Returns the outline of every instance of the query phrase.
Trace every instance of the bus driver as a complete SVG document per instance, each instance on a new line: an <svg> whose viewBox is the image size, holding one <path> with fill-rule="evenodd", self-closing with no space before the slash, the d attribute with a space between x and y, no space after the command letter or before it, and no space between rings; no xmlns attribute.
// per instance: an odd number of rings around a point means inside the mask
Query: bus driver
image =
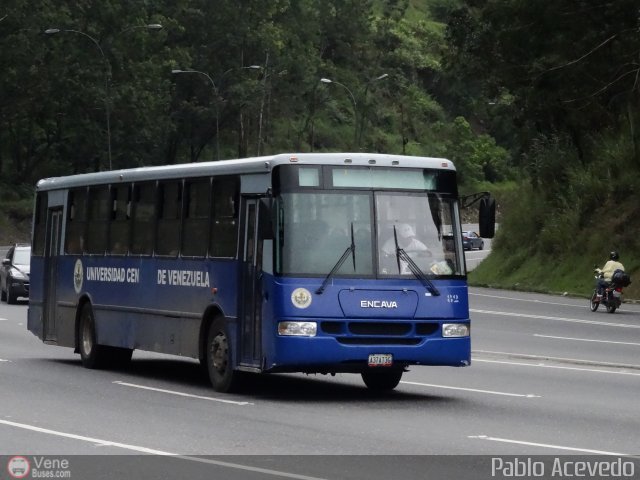
<svg viewBox="0 0 640 480"><path fill-rule="evenodd" d="M414 260L418 257L432 256L432 253L425 244L416 238L416 234L414 229L410 224L403 223L395 227L395 234L390 237L383 245L382 250L385 256L395 258L396 254L396 237L397 239L397 247L401 248ZM401 261L401 274L412 274L409 266L403 261Z"/></svg>

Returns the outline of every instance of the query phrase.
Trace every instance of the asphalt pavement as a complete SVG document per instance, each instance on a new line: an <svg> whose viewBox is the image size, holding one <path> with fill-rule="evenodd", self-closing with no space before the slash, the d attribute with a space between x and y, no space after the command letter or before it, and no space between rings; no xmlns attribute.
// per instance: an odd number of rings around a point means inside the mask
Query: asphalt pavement
<svg viewBox="0 0 640 480"><path fill-rule="evenodd" d="M122 371L86 370L71 349L45 345L26 330L26 304L0 306L0 455L25 457L33 463L37 455L71 459L73 478L99 478L105 472L118 473L118 478L176 478L176 470L191 478L349 478L359 479L420 478L429 469L442 473L428 478L494 478L495 458L554 459L576 454L636 463L640 442L640 305L625 305L614 314L589 311L587 300L526 293L472 288L470 298L473 344L472 366L466 368L412 367L396 390L387 394L372 394L357 376L262 375L254 377L251 387L242 394L224 395L213 391L194 360L136 351L130 368Z"/></svg>

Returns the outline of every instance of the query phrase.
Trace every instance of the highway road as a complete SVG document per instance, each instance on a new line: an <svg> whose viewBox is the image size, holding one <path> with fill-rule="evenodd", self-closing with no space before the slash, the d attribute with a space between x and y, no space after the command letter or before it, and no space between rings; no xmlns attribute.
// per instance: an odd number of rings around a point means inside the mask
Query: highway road
<svg viewBox="0 0 640 480"><path fill-rule="evenodd" d="M640 478L640 305L624 305L617 313L591 312L585 299L472 288L470 297L473 343L473 365L467 368L415 367L405 374L399 388L387 394L373 394L365 388L359 376L265 375L257 378L245 393L229 395L215 393L201 374L196 361L136 351L130 368L123 371L95 371L82 368L78 357L69 349L45 345L26 330L27 303L0 307L0 463L20 454L34 463L39 454L70 461L72 478L277 478L405 479L427 478L425 472L437 472L429 478L503 478L491 471L495 458L573 458L565 455L587 455L636 467L632 478Z"/></svg>
<svg viewBox="0 0 640 480"><path fill-rule="evenodd" d="M465 250L465 259L468 272L471 271L475 268L488 256L491 251L492 243L492 239L484 238L484 245L482 250L474 249L476 250ZM462 224L462 231L473 231L478 232L479 225L475 224Z"/></svg>

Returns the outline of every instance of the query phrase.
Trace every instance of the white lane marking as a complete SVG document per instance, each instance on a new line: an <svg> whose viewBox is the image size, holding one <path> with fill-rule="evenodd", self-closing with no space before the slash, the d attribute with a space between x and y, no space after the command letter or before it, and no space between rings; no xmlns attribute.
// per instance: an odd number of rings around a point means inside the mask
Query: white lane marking
<svg viewBox="0 0 640 480"><path fill-rule="evenodd" d="M110 446L143 453L159 455L176 455L176 454L154 449L100 439L63 432L53 430L26 424L4 420L0 420L0 424L37 432L88 442L101 446Z"/></svg>
<svg viewBox="0 0 640 480"><path fill-rule="evenodd" d="M0 359L0 362L11 362L10 360L4 359Z"/></svg>
<svg viewBox="0 0 640 480"><path fill-rule="evenodd" d="M401 381L400 383L404 384L420 386L424 386L434 388L457 390L479 393L498 395L505 396L519 397L530 398L541 398L541 396L533 394L522 394L503 392L487 390L468 388L448 386L439 385L423 383L406 381Z"/></svg>
<svg viewBox="0 0 640 480"><path fill-rule="evenodd" d="M469 296L475 296L500 299L516 301L534 303L551 305L564 306L585 308L589 308L588 304L584 305L572 304L544 301L543 300L531 299L516 298L497 295L493 295L476 293L469 292Z"/></svg>
<svg viewBox="0 0 640 480"><path fill-rule="evenodd" d="M21 423L4 420L0 420L0 424L51 435L92 443L97 446L110 446L143 453L155 455L166 456L182 460L195 462L248 471L266 474L281 477L298 479L299 480L326 480L321 478L262 468L228 462L219 461L179 454L128 444L116 442L58 431Z"/></svg>
<svg viewBox="0 0 640 480"><path fill-rule="evenodd" d="M4 318L0 318L0 321L6 321L9 319Z"/></svg>
<svg viewBox="0 0 640 480"><path fill-rule="evenodd" d="M628 342L624 342L604 340L600 340L579 338L567 337L536 334L532 336L543 338L577 341L588 342L602 343L623 345L640 346L640 343Z"/></svg>
<svg viewBox="0 0 640 480"><path fill-rule="evenodd" d="M493 360L473 359L472 362L489 363L500 364L531 367L557 369L578 371L596 373L600 373L622 375L640 376L640 373L626 372L607 370L585 368L550 365L546 365L542 363L537 363L514 362Z"/></svg>
<svg viewBox="0 0 640 480"><path fill-rule="evenodd" d="M483 251L485 253L489 253L493 250L489 249L482 249L484 250L473 251L469 251L469 250L465 251L465 257L469 259L469 256L473 256L472 260L480 260L486 258L486 255L483 255Z"/></svg>
<svg viewBox="0 0 640 480"><path fill-rule="evenodd" d="M470 312L494 315L526 318L568 322L575 323L609 326L613 327L628 328L640 329L640 324L634 324L612 323L607 322L586 320L569 318L527 314L510 312L470 309Z"/></svg>
<svg viewBox="0 0 640 480"><path fill-rule="evenodd" d="M640 370L640 365L628 364L622 364L618 362L606 362L581 359L562 357L558 357L509 352L478 350L473 350L471 355L479 354L498 355L513 358L518 358L523 360L544 361L552 361L564 363L570 363L591 366L597 366L615 368L628 368Z"/></svg>
<svg viewBox="0 0 640 480"><path fill-rule="evenodd" d="M243 406L250 405L254 404L250 402L243 402L211 397L195 395L182 392L175 391L163 389L141 385L128 383L120 381L114 381L113 383L118 385L135 388L169 394L185 397L217 402L238 405Z"/></svg>
<svg viewBox="0 0 640 480"><path fill-rule="evenodd" d="M328 479L280 471L245 465L202 458L189 456L180 455L180 456L175 457L180 459L190 461L212 465L259 473L280 477L291 478L299 480L326 480Z"/></svg>
<svg viewBox="0 0 640 480"><path fill-rule="evenodd" d="M630 454L590 449L581 448L557 445L532 442L510 439L496 437L492 437L485 435L474 435L467 438L474 439L506 443L523 445L562 450L602 455L618 456L623 457L631 457Z"/></svg>

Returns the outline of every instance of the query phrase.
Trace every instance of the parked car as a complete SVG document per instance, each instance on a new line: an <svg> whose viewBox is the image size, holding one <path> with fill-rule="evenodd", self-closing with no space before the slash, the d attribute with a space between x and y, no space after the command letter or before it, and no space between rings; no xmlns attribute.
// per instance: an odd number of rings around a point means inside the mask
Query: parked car
<svg viewBox="0 0 640 480"><path fill-rule="evenodd" d="M463 246L464 250L471 250L476 248L480 250L484 249L484 240L480 237L479 237L477 233L472 231L463 231Z"/></svg>
<svg viewBox="0 0 640 480"><path fill-rule="evenodd" d="M2 261L2 266L0 269L0 296L2 301L12 304L17 302L18 297L29 297L29 287L31 246L18 244L11 247L6 256Z"/></svg>

